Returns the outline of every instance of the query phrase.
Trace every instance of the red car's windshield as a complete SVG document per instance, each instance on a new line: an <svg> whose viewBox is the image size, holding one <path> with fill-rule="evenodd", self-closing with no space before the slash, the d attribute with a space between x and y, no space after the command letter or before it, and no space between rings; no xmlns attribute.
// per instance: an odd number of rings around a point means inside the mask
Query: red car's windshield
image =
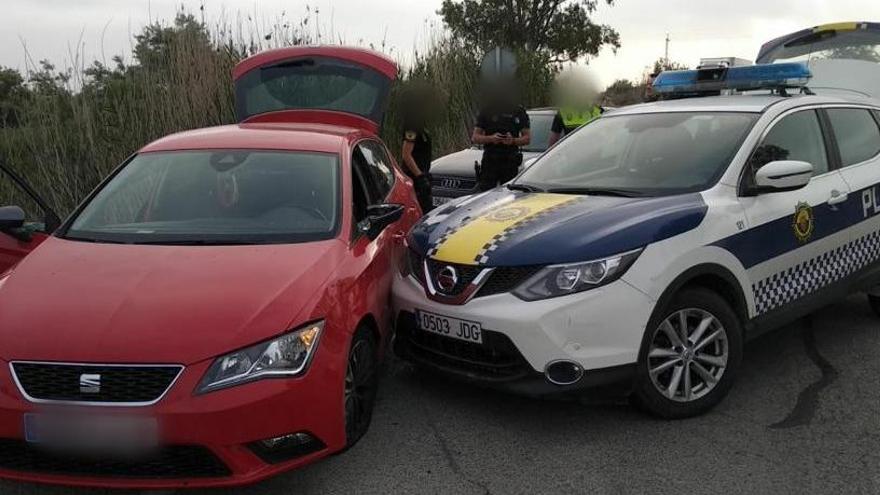
<svg viewBox="0 0 880 495"><path fill-rule="evenodd" d="M62 235L67 238L105 242L164 244L238 244L311 241L332 238L337 230L339 219L339 169L337 155L297 152L223 150L150 153L138 155L107 183L81 211Z"/></svg>

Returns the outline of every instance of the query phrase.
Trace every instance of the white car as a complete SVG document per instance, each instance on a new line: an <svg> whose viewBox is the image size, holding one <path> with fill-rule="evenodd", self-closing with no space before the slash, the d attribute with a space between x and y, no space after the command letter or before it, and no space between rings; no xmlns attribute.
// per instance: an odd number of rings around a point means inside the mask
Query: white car
<svg viewBox="0 0 880 495"><path fill-rule="evenodd" d="M567 393L602 384L625 383L640 406L662 417L686 417L706 411L725 397L740 369L744 341L854 292L874 290L880 278L880 100L856 92L838 91L818 96L808 89L810 70L806 64L787 63L715 70L719 73L676 72L659 76L655 89L671 96L771 87L772 93L683 98L624 108L584 126L545 154L508 186L451 202L426 216L408 235L409 263L396 277L392 294L396 313L396 353L418 365L473 381L531 395ZM862 71L880 83L880 64ZM869 296L875 311L880 311L880 297Z"/></svg>

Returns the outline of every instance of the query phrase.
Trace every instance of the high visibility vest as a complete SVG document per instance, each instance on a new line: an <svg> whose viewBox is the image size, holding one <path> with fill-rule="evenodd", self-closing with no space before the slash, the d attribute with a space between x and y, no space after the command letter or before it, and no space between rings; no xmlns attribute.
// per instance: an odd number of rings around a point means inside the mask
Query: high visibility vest
<svg viewBox="0 0 880 495"><path fill-rule="evenodd" d="M593 106L592 108L585 110L581 110L565 107L560 109L560 113L565 127L569 129L575 128L590 122L600 116L602 112L600 106Z"/></svg>

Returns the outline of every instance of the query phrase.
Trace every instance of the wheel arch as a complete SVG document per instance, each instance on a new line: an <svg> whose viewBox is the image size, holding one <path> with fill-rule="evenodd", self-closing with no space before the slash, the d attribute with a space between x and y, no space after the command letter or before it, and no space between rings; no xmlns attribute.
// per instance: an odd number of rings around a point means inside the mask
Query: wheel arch
<svg viewBox="0 0 880 495"><path fill-rule="evenodd" d="M650 321L655 321L658 312L662 311L676 294L686 287L701 287L712 291L723 297L731 306L740 321L744 332L748 333L750 326L749 306L746 296L736 276L727 268L721 265L712 263L702 263L694 266L684 271L671 282L659 297Z"/></svg>

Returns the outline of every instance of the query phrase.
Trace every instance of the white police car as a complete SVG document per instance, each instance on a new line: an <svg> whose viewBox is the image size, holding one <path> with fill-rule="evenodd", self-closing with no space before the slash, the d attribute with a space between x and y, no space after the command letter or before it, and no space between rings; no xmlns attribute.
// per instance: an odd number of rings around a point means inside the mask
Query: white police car
<svg viewBox="0 0 880 495"><path fill-rule="evenodd" d="M880 100L845 92L821 97L804 88L811 73L805 64L790 63L663 74L655 84L660 92L684 93L774 87L773 93L679 99L623 108L582 128L546 154L508 186L452 202L424 218L408 235L409 263L395 281L393 292L397 320L396 351L411 362L471 380L533 395L569 392L600 384L627 383L637 404L662 417L685 417L706 411L725 397L740 369L744 340L796 318L836 298L880 285Z"/></svg>

